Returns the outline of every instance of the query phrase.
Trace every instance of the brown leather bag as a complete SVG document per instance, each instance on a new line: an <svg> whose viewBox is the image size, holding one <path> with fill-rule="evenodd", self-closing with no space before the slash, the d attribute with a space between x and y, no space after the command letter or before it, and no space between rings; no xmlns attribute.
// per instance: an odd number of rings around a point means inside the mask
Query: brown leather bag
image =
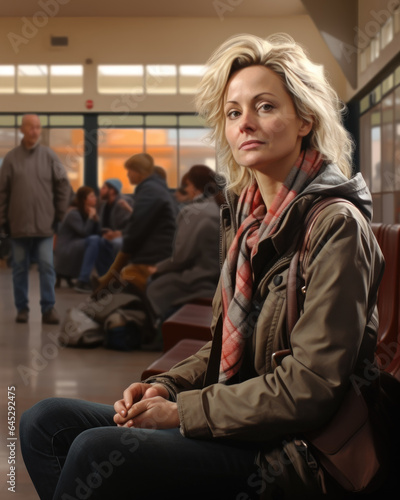
<svg viewBox="0 0 400 500"><path fill-rule="evenodd" d="M306 433L303 442L305 446L310 445L312 452L319 461L321 465L345 490L354 492L363 491L369 486L381 467L381 462L377 448L371 424L367 405L361 392L351 384L340 407L328 424L324 427L316 431ZM309 248L311 231L320 212L328 205L339 202L351 203L349 201L339 198L326 198L315 205L306 218L304 236L301 247L297 251L291 263L288 276L287 293L288 339L290 346L290 335L299 316L298 295L298 269L300 269L301 285L305 283L302 272L303 262ZM280 358L292 351L279 351ZM305 285L301 289L303 296L306 292Z"/></svg>

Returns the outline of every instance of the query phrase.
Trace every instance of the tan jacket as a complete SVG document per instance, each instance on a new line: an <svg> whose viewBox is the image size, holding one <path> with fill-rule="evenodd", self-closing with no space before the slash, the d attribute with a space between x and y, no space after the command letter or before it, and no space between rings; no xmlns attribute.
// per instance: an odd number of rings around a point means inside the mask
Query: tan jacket
<svg viewBox="0 0 400 500"><path fill-rule="evenodd" d="M286 339L286 283L289 264L296 247L296 236L306 213L321 193L325 196L336 195L349 198L367 214L370 205L368 191L361 175L347 182L334 166L328 166L322 173L291 205L284 215L278 231L261 243L253 267L256 276L261 278L255 292L254 331L248 340L241 383L229 385L214 383L204 388L205 375L212 342L208 344L195 355L177 365L169 372L153 379L165 383L177 401L183 435L193 438L229 438L260 443L260 448L266 442L319 427L329 420L339 405L350 381L359 382L355 375L364 379L375 350L378 325L376 307L377 291L383 271L383 257L365 216L357 209L344 202L326 207L317 220L311 235L310 262L306 269L307 291L304 304L304 310L291 335L292 355L287 356L278 368L273 369L272 354L276 351L288 347ZM222 334L221 299L219 287L213 302L214 314L213 328L214 342ZM235 229L227 207L223 215L223 248L227 248L232 240ZM265 255L272 262L265 272Z"/></svg>

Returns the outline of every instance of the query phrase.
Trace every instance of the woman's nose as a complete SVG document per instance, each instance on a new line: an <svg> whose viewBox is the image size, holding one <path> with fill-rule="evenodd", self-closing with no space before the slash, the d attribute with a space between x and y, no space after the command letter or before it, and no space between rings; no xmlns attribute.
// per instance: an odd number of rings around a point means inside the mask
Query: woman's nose
<svg viewBox="0 0 400 500"><path fill-rule="evenodd" d="M254 117L250 111L243 111L241 117L239 125L240 132L245 132L249 130L254 130L256 126L255 120Z"/></svg>

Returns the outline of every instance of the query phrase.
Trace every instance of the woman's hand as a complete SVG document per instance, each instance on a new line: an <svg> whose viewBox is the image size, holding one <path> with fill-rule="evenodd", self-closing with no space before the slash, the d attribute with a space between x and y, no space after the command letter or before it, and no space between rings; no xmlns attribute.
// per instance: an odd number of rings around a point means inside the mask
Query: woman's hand
<svg viewBox="0 0 400 500"><path fill-rule="evenodd" d="M171 402L160 396L156 396L147 399L143 399L135 404L128 410L125 418L121 420L119 414L115 415L114 420L118 426L157 429L166 429L179 427L180 423L177 405L175 402Z"/></svg>
<svg viewBox="0 0 400 500"><path fill-rule="evenodd" d="M108 231L103 233L103 238L109 241L110 241L118 237L120 237L122 236L122 232L117 230L115 231L110 230Z"/></svg>
<svg viewBox="0 0 400 500"><path fill-rule="evenodd" d="M97 213L95 208L90 206L88 207L87 208L88 218L90 219L97 220Z"/></svg>
<svg viewBox="0 0 400 500"><path fill-rule="evenodd" d="M119 426L135 427L164 428L171 428L179 426L179 417L176 403L168 401L169 394L167 390L163 385L159 384L133 383L123 392L123 399L117 401L114 405L115 412L114 421Z"/></svg>
<svg viewBox="0 0 400 500"><path fill-rule="evenodd" d="M150 274L151 275L155 274L157 271L157 267L155 266L148 266L148 270Z"/></svg>

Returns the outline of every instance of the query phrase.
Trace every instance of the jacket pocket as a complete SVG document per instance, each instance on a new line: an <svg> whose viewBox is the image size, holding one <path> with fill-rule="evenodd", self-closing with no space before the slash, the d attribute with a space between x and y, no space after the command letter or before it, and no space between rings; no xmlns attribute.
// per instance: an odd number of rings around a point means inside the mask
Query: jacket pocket
<svg viewBox="0 0 400 500"><path fill-rule="evenodd" d="M281 272L274 275L269 279L268 283L261 282L259 289L263 292L260 299L255 299L255 308L259 307L259 313L255 329L255 334L253 339L255 352L255 367L258 373L267 373L272 371L271 357L274 351L282 349L286 347L286 290L288 269L286 269Z"/></svg>

